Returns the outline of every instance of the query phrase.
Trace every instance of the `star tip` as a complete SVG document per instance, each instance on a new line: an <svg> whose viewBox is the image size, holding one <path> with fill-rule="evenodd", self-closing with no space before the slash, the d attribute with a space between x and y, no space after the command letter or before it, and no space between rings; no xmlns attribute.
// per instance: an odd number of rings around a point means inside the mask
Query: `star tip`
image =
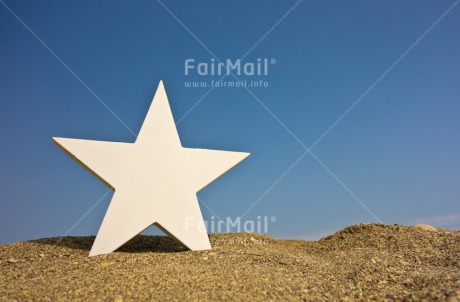
<svg viewBox="0 0 460 302"><path fill-rule="evenodd" d="M66 138L58 137L52 137L52 140L54 143L59 145L65 143Z"/></svg>
<svg viewBox="0 0 460 302"><path fill-rule="evenodd" d="M161 93L166 93L165 87L163 81L164 80L160 80L160 81L157 88L156 93L160 92Z"/></svg>
<svg viewBox="0 0 460 302"><path fill-rule="evenodd" d="M99 255L103 253L94 252L96 251L91 250L88 255L88 257L94 257Z"/></svg>
<svg viewBox="0 0 460 302"><path fill-rule="evenodd" d="M54 143L58 143L61 138L59 137L53 137L51 138Z"/></svg>

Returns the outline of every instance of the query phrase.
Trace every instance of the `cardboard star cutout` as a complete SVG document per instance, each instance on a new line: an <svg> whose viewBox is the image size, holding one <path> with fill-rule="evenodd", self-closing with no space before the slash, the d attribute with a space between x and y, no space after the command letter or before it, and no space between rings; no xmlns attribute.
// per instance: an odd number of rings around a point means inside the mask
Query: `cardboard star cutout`
<svg viewBox="0 0 460 302"><path fill-rule="evenodd" d="M181 145L163 84L161 81L136 141L132 143L111 142L63 138L53 138L54 143L115 192L91 250L89 257L112 252L153 224L157 226L170 236L186 247L192 250L203 250L211 248L197 199L196 193L247 157L250 153L184 148Z"/></svg>

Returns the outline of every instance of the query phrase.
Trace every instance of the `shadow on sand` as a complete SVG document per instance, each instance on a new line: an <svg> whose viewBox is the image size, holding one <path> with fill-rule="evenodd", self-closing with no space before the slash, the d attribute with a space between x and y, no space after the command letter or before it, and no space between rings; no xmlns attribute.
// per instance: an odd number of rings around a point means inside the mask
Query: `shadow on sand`
<svg viewBox="0 0 460 302"><path fill-rule="evenodd" d="M135 253L154 252L163 253L182 252L187 250L172 239L166 236L138 235L115 251L120 252ZM84 250L89 252L95 239L95 236L70 236L68 237L58 237L33 240L31 242L75 249Z"/></svg>

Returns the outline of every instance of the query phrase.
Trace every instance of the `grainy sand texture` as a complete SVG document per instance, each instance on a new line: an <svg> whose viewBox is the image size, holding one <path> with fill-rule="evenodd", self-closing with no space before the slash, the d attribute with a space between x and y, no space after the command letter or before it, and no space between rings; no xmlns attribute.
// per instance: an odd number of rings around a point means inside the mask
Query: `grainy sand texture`
<svg viewBox="0 0 460 302"><path fill-rule="evenodd" d="M460 232L422 226L414 227L378 224L361 224L349 227L318 241L288 240L276 239L263 235L243 233L231 234L210 234L213 250L194 252L184 250L168 237L158 236L138 236L115 253L89 258L88 254L95 237L67 237L43 239L0 246L0 301L222 301L451 301L460 301Z"/></svg>

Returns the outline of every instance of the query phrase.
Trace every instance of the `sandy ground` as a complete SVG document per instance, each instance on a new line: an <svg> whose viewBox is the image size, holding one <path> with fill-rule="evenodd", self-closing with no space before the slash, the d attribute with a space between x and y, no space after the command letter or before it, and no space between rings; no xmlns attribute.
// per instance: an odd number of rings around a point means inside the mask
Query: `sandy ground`
<svg viewBox="0 0 460 302"><path fill-rule="evenodd" d="M95 237L68 237L44 239L0 246L0 301L181 301L217 301L221 300L250 301L363 301L371 300L387 301L460 301L460 232L440 229L430 231L416 227L376 224L362 224L349 227L318 241L283 240L255 234L210 234L213 250L196 252L186 251L164 236L138 236L115 253L89 258L88 253Z"/></svg>

